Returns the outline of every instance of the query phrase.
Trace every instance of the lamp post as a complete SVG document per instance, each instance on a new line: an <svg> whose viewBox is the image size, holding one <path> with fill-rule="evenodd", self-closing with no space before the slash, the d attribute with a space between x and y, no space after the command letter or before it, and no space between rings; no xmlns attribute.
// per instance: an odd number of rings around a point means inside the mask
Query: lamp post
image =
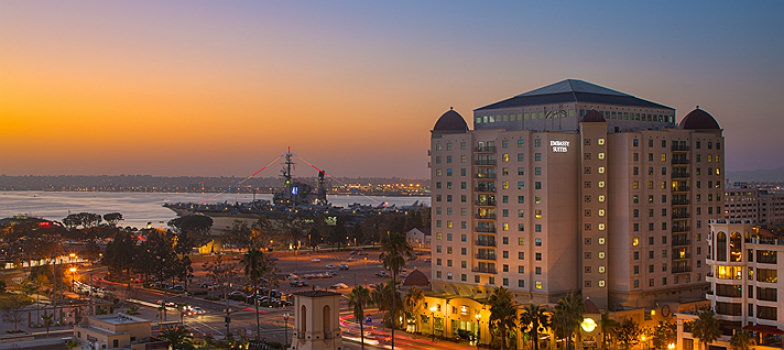
<svg viewBox="0 0 784 350"><path fill-rule="evenodd" d="M432 325L432 330L431 328L432 334L432 339L434 343L435 341L435 312L437 309L437 307L435 305L429 308L430 312L431 310Z"/></svg>
<svg viewBox="0 0 784 350"><path fill-rule="evenodd" d="M288 335L287 337L288 331L287 322L290 316L290 314L289 313L285 313L283 314L284 322L284 348L287 348L288 342Z"/></svg>
<svg viewBox="0 0 784 350"><path fill-rule="evenodd" d="M667 347L670 350L676 349L675 348L675 344L673 343L669 343Z"/></svg>
<svg viewBox="0 0 784 350"><path fill-rule="evenodd" d="M69 272L72 274L72 278L71 291L74 292L75 292L75 274L77 270L77 268L73 266L69 268Z"/></svg>
<svg viewBox="0 0 784 350"><path fill-rule="evenodd" d="M644 333L642 336L641 334L641 339L643 347L643 350L647 350L647 339Z"/></svg>

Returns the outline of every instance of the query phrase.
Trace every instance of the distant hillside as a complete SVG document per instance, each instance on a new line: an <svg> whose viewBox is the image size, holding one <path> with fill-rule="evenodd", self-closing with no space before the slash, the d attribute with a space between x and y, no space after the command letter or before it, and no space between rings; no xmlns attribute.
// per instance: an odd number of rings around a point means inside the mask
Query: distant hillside
<svg viewBox="0 0 784 350"><path fill-rule="evenodd" d="M784 183L784 168L777 168L775 169L762 169L738 171L727 171L727 176L731 182L752 182L775 183Z"/></svg>

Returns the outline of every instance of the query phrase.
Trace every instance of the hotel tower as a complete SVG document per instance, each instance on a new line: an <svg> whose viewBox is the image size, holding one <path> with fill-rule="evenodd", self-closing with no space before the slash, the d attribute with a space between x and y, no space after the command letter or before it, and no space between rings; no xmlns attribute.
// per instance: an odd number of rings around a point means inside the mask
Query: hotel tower
<svg viewBox="0 0 784 350"><path fill-rule="evenodd" d="M569 79L519 95L474 110L472 130L458 111L448 110L437 121L431 133L432 225L432 280L434 291L482 299L498 285L510 289L520 303L552 304L567 293L579 293L602 309L648 306L664 300L688 301L705 297L706 289L708 220L722 218L724 157L722 129L711 115L698 107L676 123L675 109L580 80Z"/></svg>

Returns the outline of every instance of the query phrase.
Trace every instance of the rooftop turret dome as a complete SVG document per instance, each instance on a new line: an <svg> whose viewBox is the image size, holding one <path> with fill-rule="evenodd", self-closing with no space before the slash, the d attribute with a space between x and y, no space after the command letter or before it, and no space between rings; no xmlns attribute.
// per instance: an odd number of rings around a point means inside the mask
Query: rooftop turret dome
<svg viewBox="0 0 784 350"><path fill-rule="evenodd" d="M597 111L592 109L593 110L588 111L584 117L583 116L582 122L606 122L605 118L602 115L602 114Z"/></svg>
<svg viewBox="0 0 784 350"><path fill-rule="evenodd" d="M468 126L466 122L462 116L451 108L441 116L436 123L433 129L433 132L464 132L468 131Z"/></svg>
<svg viewBox="0 0 784 350"><path fill-rule="evenodd" d="M697 106L694 110L689 113L681 120L679 124L679 128L684 129L709 130L713 129L716 130L721 129L719 125L715 119L708 113Z"/></svg>

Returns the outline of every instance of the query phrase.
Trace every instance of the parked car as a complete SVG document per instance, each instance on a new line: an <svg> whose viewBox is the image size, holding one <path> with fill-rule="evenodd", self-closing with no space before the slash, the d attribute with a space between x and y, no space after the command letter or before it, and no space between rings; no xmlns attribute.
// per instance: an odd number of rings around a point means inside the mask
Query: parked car
<svg viewBox="0 0 784 350"><path fill-rule="evenodd" d="M314 258L310 261L315 262L321 262L321 259L319 258Z"/></svg>
<svg viewBox="0 0 784 350"><path fill-rule="evenodd" d="M330 286L329 289L333 289L338 290L346 289L350 288L345 284L343 283L337 283Z"/></svg>
<svg viewBox="0 0 784 350"><path fill-rule="evenodd" d="M335 265L331 264L326 264L326 268L329 269L335 269Z"/></svg>
<svg viewBox="0 0 784 350"><path fill-rule="evenodd" d="M343 271L349 270L349 268L347 264L339 264L338 267L339 270L345 270Z"/></svg>
<svg viewBox="0 0 784 350"><path fill-rule="evenodd" d="M170 288L172 289L169 290L176 291L184 291L185 289L186 288L182 285L176 285Z"/></svg>
<svg viewBox="0 0 784 350"><path fill-rule="evenodd" d="M202 308L197 306L193 306L192 309L194 315L202 315L206 314L206 310L205 310Z"/></svg>
<svg viewBox="0 0 784 350"><path fill-rule="evenodd" d="M382 271L384 270L377 272L375 275L379 277L389 277L389 275L387 271Z"/></svg>

